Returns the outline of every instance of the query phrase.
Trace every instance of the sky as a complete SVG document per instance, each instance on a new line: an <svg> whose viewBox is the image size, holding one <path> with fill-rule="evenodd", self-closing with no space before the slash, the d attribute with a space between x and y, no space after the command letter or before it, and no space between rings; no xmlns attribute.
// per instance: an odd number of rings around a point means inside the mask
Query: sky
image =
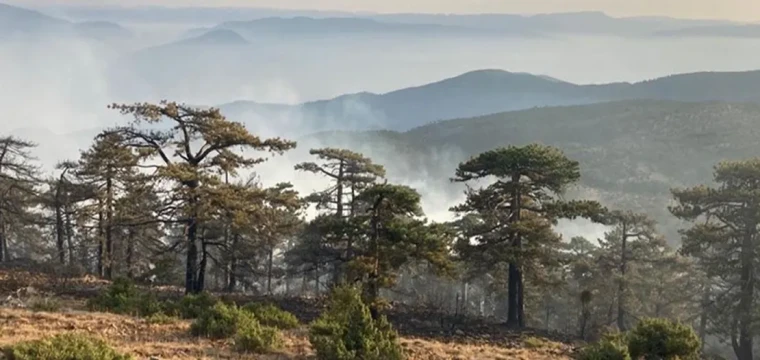
<svg viewBox="0 0 760 360"><path fill-rule="evenodd" d="M18 0L13 3L24 3L37 5L54 3L59 4L118 5L135 6L146 5L185 6L242 6L276 8L380 12L475 13L537 13L587 11L603 11L614 16L667 16L683 18L716 19L728 19L738 21L760 21L760 1L756 0Z"/></svg>

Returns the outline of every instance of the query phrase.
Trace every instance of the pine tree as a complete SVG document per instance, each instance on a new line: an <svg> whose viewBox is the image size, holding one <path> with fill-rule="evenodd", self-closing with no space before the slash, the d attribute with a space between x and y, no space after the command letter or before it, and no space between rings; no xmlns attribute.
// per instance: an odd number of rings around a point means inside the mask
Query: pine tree
<svg viewBox="0 0 760 360"><path fill-rule="evenodd" d="M550 260L558 246L560 238L554 234L551 227L557 218L583 216L602 221L603 209L597 202L579 201L562 202L555 198L564 192L565 187L578 181L580 177L579 162L569 160L559 149L533 144L522 147L512 146L485 152L459 165L453 182L468 182L495 178L495 182L483 188L476 189L468 188L466 202L451 209L459 215L473 215L464 230L457 250L469 261L479 261L495 269L500 264L508 264L508 307L507 322L508 326L525 327L524 304L524 271L531 266L537 266L537 261Z"/></svg>
<svg viewBox="0 0 760 360"><path fill-rule="evenodd" d="M11 250L12 232L13 228L18 229L27 225L36 219L31 209L37 200L38 194L36 187L39 181L39 168L33 163L36 159L31 155L31 151L37 146L33 143L13 136L0 137L0 262L9 261L12 256Z"/></svg>
<svg viewBox="0 0 760 360"><path fill-rule="evenodd" d="M239 148L280 154L295 147L296 143L278 138L262 139L248 132L243 124L227 120L217 108L202 109L190 107L172 102L163 101L159 104L138 103L131 105L112 104L110 108L118 110L123 114L134 115L134 120L130 125L119 127L109 132L120 134L127 146L140 149L146 160L158 158L160 162L156 167L159 175L176 183L175 197L181 201L183 210L182 218L186 226L186 256L185 289L187 293L198 293L204 290L204 265L198 262L198 230L203 214L201 207L218 206L221 202L232 198L214 190L221 182L220 173L231 172L263 162L267 159L247 157L234 151ZM154 125L160 125L157 130Z"/></svg>
<svg viewBox="0 0 760 360"><path fill-rule="evenodd" d="M453 235L448 227L442 224L430 224L420 219L424 214L420 205L421 197L417 191L406 186L387 184L377 184L362 192L357 199L365 206L367 212L360 217L364 234L363 239L356 248L357 257L349 264L353 271L364 279L365 291L373 319L377 319L379 314L378 304L380 288L392 286L400 270L405 264L416 260L425 262L442 272L448 271L452 266L449 255L449 248Z"/></svg>
<svg viewBox="0 0 760 360"><path fill-rule="evenodd" d="M672 190L677 204L669 209L673 214L681 219L696 222L693 227L683 231L682 252L696 259L714 285L711 289L714 298L720 300L711 313L713 331L729 338L738 359L753 359L753 340L756 335L757 286L758 240L758 225L760 221L760 159L742 161L724 161L715 166L714 181L718 184L713 187L703 186Z"/></svg>
<svg viewBox="0 0 760 360"><path fill-rule="evenodd" d="M323 218L317 223L325 226L321 232L327 244L334 250L332 258L325 260L333 264L333 283L339 283L346 279L344 264L352 261L354 254L354 243L357 235L351 233L351 221L358 213L356 200L361 193L378 179L385 176L385 170L382 166L375 164L368 158L358 153L345 149L323 148L310 150L310 154L316 156L321 162L307 162L296 165L295 170L309 172L327 177L333 184L328 188L314 193L308 196L307 200L315 204L318 210L333 215L334 219Z"/></svg>

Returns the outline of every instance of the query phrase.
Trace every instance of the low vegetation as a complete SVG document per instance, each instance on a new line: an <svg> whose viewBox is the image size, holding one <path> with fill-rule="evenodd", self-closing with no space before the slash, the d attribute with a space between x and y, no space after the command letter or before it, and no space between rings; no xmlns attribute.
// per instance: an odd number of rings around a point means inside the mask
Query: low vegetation
<svg viewBox="0 0 760 360"><path fill-rule="evenodd" d="M373 319L370 314L370 309L362 300L358 290L348 287L335 288L330 296L327 310L311 326L309 339L319 360L401 360L406 358L403 350L398 341L398 336L384 317Z"/></svg>
<svg viewBox="0 0 760 360"><path fill-rule="evenodd" d="M3 354L7 360L132 360L131 356L119 353L110 346L104 341L96 338L78 334L62 334L37 340L21 342L7 347L3 350Z"/></svg>
<svg viewBox="0 0 760 360"><path fill-rule="evenodd" d="M294 315L279 308L275 304L254 302L245 305L243 309L252 313L255 317L262 325L269 326L280 329L294 329L301 325L298 320Z"/></svg>
<svg viewBox="0 0 760 360"><path fill-rule="evenodd" d="M698 337L691 328L682 324L664 319L643 319L634 329L626 333L608 334L599 341L584 348L580 353L579 360L619 360L642 359L670 359L693 360L699 359L701 343Z"/></svg>

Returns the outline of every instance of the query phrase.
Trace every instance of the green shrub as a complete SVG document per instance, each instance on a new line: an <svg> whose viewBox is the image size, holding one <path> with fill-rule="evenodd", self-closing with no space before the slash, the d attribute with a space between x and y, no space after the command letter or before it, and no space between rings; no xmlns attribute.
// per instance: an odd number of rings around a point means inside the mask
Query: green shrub
<svg viewBox="0 0 760 360"><path fill-rule="evenodd" d="M316 352L318 360L400 360L405 358L403 351L398 342L398 336L386 319L382 317L376 321L371 318L369 308L362 302L360 292L348 286L334 289L330 297L327 310L311 326L309 340Z"/></svg>
<svg viewBox="0 0 760 360"><path fill-rule="evenodd" d="M262 325L274 327L280 329L290 329L297 328L300 324L297 318L293 314L283 310L272 304L256 303L250 303L244 306L244 309L254 314L256 318Z"/></svg>
<svg viewBox="0 0 760 360"><path fill-rule="evenodd" d="M204 292L196 295L190 294L183 297L177 306L177 315L185 319L193 319L198 318L201 314L215 306L221 300L206 292Z"/></svg>
<svg viewBox="0 0 760 360"><path fill-rule="evenodd" d="M163 306L153 295L139 291L129 279L120 278L115 280L106 290L88 302L88 306L91 311L98 311L141 316L149 316L163 311Z"/></svg>
<svg viewBox="0 0 760 360"><path fill-rule="evenodd" d="M41 299L36 299L31 302L29 306L29 309L34 312L57 312L60 310L61 306L60 302L53 298L39 298Z"/></svg>
<svg viewBox="0 0 760 360"><path fill-rule="evenodd" d="M680 359L682 360L699 358L700 340L691 327L664 319L645 319L638 323L636 327L628 334L628 345L631 356L635 359L643 358L647 360L662 359Z"/></svg>
<svg viewBox="0 0 760 360"><path fill-rule="evenodd" d="M236 349L241 352L264 353L280 347L282 342L279 332L275 328L264 326L259 323L254 321L254 322L247 323L243 326L237 329L234 339Z"/></svg>
<svg viewBox="0 0 760 360"><path fill-rule="evenodd" d="M166 314L162 312L160 312L149 316L145 319L148 324L157 325L162 325L174 323L178 320L177 318Z"/></svg>
<svg viewBox="0 0 760 360"><path fill-rule="evenodd" d="M103 341L76 334L63 334L39 340L24 342L9 346L3 349L4 358L8 360L132 360L131 356L120 354Z"/></svg>
<svg viewBox="0 0 760 360"><path fill-rule="evenodd" d="M579 360L631 360L627 345L624 342L616 341L609 339L603 339L597 343L588 346L581 350L578 357Z"/></svg>
<svg viewBox="0 0 760 360"><path fill-rule="evenodd" d="M220 302L210 309L202 313L191 325L191 333L196 336L200 336L215 339L229 338L236 334L237 330L251 325L251 323L258 323L254 316L249 312L241 309L233 305L229 306Z"/></svg>

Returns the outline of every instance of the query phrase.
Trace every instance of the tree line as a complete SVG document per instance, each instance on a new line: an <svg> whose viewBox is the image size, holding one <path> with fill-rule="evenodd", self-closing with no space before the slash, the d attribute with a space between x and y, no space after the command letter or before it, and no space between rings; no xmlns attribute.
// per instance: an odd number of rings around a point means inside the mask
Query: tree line
<svg viewBox="0 0 760 360"><path fill-rule="evenodd" d="M580 165L555 148L537 144L501 147L472 157L453 170L451 181L464 184L466 200L450 209L457 219L442 224L425 219L420 194L411 187L387 182L384 166L355 151L333 148L311 149L312 161L296 165L294 171L328 179L331 186L311 194L299 194L288 182L265 187L258 176L242 176L263 162L295 148L296 142L280 138L262 138L251 133L240 123L226 119L217 108L196 108L165 101L160 103L114 104L108 107L132 118L128 123L102 131L78 158L58 163L54 176L45 177L32 154L35 144L12 136L0 138L0 262L35 261L51 262L108 279L120 277L163 284L182 285L190 295L208 290L318 295L339 284L359 284L375 318L389 300L423 304L452 302L455 313L497 317L516 328L533 327L572 333L591 340L610 328L626 331L643 317L673 318L694 326L703 340L710 337L730 347L739 359L752 359L757 324L758 232L760 220L760 159L722 162L715 167L714 184L673 190L671 213L689 224L682 231L681 247L673 249L658 232L656 222L645 214L606 208L595 201L563 198L565 189L581 180ZM610 227L603 239L573 238L565 242L555 229L558 220L584 218ZM308 219L305 210L314 209L318 215Z"/></svg>

